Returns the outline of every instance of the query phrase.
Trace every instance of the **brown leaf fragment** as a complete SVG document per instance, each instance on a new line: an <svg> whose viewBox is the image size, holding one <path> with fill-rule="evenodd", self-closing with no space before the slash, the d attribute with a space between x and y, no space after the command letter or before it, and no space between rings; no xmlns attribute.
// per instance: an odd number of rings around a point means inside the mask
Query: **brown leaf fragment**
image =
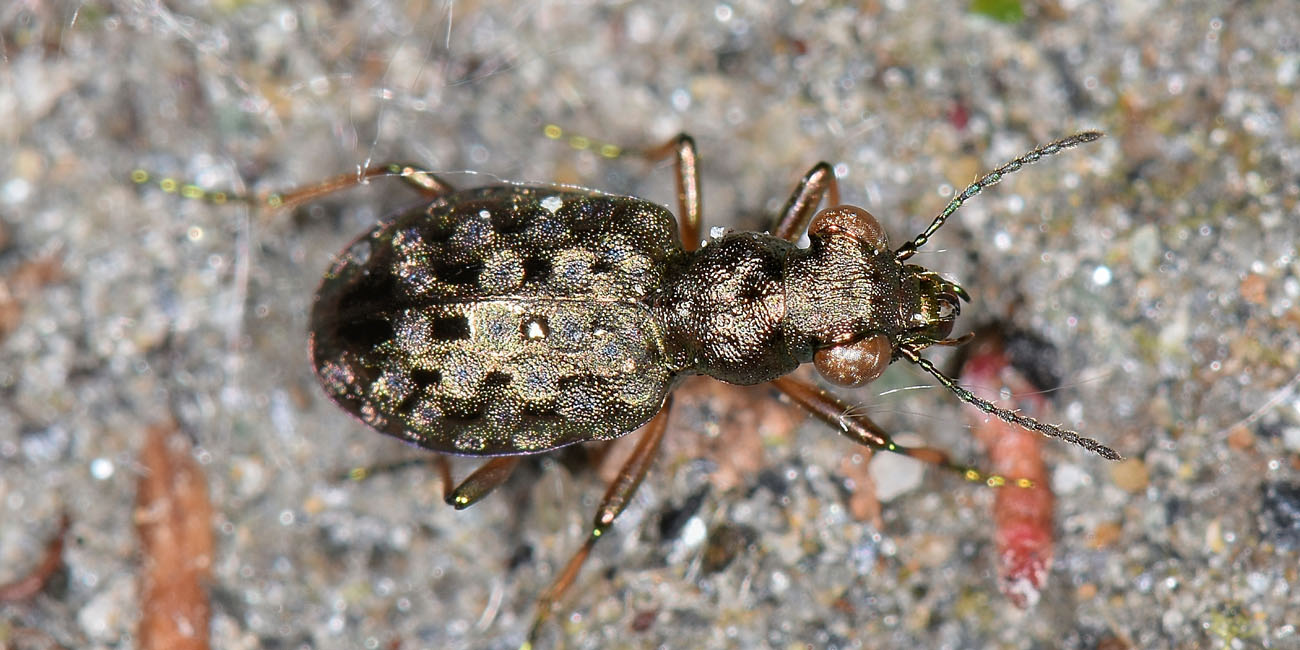
<svg viewBox="0 0 1300 650"><path fill-rule="evenodd" d="M47 546L41 561L25 576L8 584L0 585L0 602L14 602L27 600L39 593L62 564L62 555L66 533L69 525L69 519L66 513L62 515L58 530Z"/></svg>
<svg viewBox="0 0 1300 650"><path fill-rule="evenodd" d="M875 491L875 485L870 473L869 461L872 454L871 450L865 448L843 457L839 466L840 473L852 488L848 503L848 512L855 521L869 522L878 530L883 529L882 507Z"/></svg>
<svg viewBox="0 0 1300 650"><path fill-rule="evenodd" d="M141 618L138 630L139 646L145 650L204 650L208 648L210 607L205 587L213 557L212 510L202 469L193 458L188 440L169 424L150 428L139 458L143 471L138 486L135 521L142 543Z"/></svg>
<svg viewBox="0 0 1300 650"><path fill-rule="evenodd" d="M5 275L0 275L0 341L9 336L20 324L26 303L35 298L43 287L59 282L63 279L62 260L55 255L48 255L37 259L24 261Z"/></svg>

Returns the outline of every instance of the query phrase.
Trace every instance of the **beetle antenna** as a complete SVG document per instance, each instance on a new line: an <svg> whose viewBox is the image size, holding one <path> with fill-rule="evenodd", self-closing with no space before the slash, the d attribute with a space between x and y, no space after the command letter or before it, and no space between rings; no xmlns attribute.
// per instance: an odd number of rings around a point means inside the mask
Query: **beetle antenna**
<svg viewBox="0 0 1300 650"><path fill-rule="evenodd" d="M896 252L897 260L906 260L916 253L945 222L949 216L956 212L967 200L978 194L984 189L998 182L1008 175L1047 156L1056 154L1066 149L1101 138L1104 134L1099 131L1084 131L1040 146L1028 153L1015 159L984 175L957 194L935 218L926 230L911 241L900 246Z"/></svg>
<svg viewBox="0 0 1300 650"><path fill-rule="evenodd" d="M927 359L921 356L917 351L907 347L900 347L899 352L908 359L935 377L939 383L956 395L959 399L978 408L984 412L1012 424L1078 445L1109 460L1123 460L1122 456L1114 450L1093 439L1082 436L1076 432L1054 425L1041 422L1034 418L1022 415L1017 412L999 407L975 395L941 372Z"/></svg>

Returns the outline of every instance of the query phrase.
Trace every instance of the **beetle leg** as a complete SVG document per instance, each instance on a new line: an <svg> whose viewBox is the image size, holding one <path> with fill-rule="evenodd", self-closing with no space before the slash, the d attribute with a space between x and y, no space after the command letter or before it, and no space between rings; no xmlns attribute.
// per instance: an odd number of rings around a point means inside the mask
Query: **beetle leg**
<svg viewBox="0 0 1300 650"><path fill-rule="evenodd" d="M445 496L445 502L459 510L469 507L498 487L510 476L522 457L517 455L495 457L485 462ZM446 465L446 458L439 456L444 468ZM451 485L448 480L444 485Z"/></svg>
<svg viewBox="0 0 1300 650"><path fill-rule="evenodd" d="M427 457L405 459L379 464L353 467L339 475L338 480L360 481L379 474L391 473L418 466L422 467L428 464ZM450 473L450 467L444 457L436 454L434 462L438 464L440 475L443 479L444 485L449 486L451 482ZM449 492L451 487L447 487L445 491Z"/></svg>
<svg viewBox="0 0 1300 650"><path fill-rule="evenodd" d="M643 155L650 160L660 160L675 154L676 185L679 208L678 218L684 247L688 251L698 249L701 238L701 202L697 164L697 156L694 140L688 134L682 133L664 144L645 151Z"/></svg>
<svg viewBox="0 0 1300 650"><path fill-rule="evenodd" d="M808 382L787 375L769 382L796 403L852 441L874 450L886 451L903 455L952 471L968 481L985 483L991 487L1014 485L1018 487L1032 487L1032 482L1021 479L1009 479L1005 476L952 462L946 452L932 447L913 447L898 444L879 426L844 401Z"/></svg>
<svg viewBox="0 0 1300 650"><path fill-rule="evenodd" d="M806 229L823 197L829 194L829 207L840 206L840 201L838 185L831 165L823 161L813 166L802 179L781 211L781 215L773 232L773 236L790 241L797 241Z"/></svg>
<svg viewBox="0 0 1300 650"><path fill-rule="evenodd" d="M550 615L553 609L574 581L597 540L603 536L615 519L626 507L647 473L652 462L655 458L667 426L672 400L670 395L661 409L647 424L631 455L621 468L618 475L609 485L595 516L591 532L582 546L573 556L555 581L539 598L536 616L522 649L532 648L540 627Z"/></svg>
<svg viewBox="0 0 1300 650"><path fill-rule="evenodd" d="M459 484L453 484L450 462L446 456L441 454L434 454L432 458L444 487L444 501L459 510L474 504L505 482L522 457L518 456L506 456L489 459ZM343 478L359 481L376 474L396 471L415 465L424 465L429 461L424 458L402 460L378 466L358 467L348 470Z"/></svg>
<svg viewBox="0 0 1300 650"><path fill-rule="evenodd" d="M952 464L945 452L929 447L910 447L897 444L884 429L865 416L855 411L851 405L810 383L787 375L769 382L796 403L855 443L877 450L894 452L960 472L969 480L978 481L986 480L989 476L974 469Z"/></svg>
<svg viewBox="0 0 1300 650"><path fill-rule="evenodd" d="M265 199L265 203L272 208L290 207L359 185L368 183L371 178L397 176L429 200L450 192L455 188L431 172L419 166L405 163L388 163L368 167L353 173L342 174L305 186L285 192L270 194Z"/></svg>
<svg viewBox="0 0 1300 650"><path fill-rule="evenodd" d="M449 502L454 492L450 461L444 454L434 454L434 462L437 468L442 483L444 495L444 502Z"/></svg>

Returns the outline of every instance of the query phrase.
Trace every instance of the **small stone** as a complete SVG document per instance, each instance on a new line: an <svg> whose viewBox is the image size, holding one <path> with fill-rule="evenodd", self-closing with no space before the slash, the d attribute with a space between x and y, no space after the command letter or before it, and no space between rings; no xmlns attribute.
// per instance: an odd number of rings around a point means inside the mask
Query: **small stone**
<svg viewBox="0 0 1300 650"><path fill-rule="evenodd" d="M898 454L888 453L876 453L869 462L869 473L875 484L876 496L880 502L888 502L899 496L916 489L921 483L924 470L923 464L918 460Z"/></svg>
<svg viewBox="0 0 1300 650"><path fill-rule="evenodd" d="M1214 519L1206 526L1205 540L1207 548L1213 553L1220 554L1226 550L1226 542L1223 535L1222 524L1219 519Z"/></svg>
<svg viewBox="0 0 1300 650"><path fill-rule="evenodd" d="M1254 446L1255 438L1250 429L1243 425L1236 425L1229 433L1227 437L1227 441L1230 447L1238 451L1246 451L1250 449Z"/></svg>
<svg viewBox="0 0 1300 650"><path fill-rule="evenodd" d="M1166 631L1172 634L1180 630L1185 623L1185 619L1182 613L1176 609L1169 609L1162 617L1161 621L1163 626Z"/></svg>
<svg viewBox="0 0 1300 650"><path fill-rule="evenodd" d="M1284 549L1293 549L1300 548L1300 483L1290 482L1274 482L1262 486L1262 501L1259 511L1259 527L1263 536Z"/></svg>
<svg viewBox="0 0 1300 650"><path fill-rule="evenodd" d="M1135 457L1113 465L1111 469L1112 481L1120 488L1130 493L1136 493L1145 489L1149 481L1149 473L1143 462Z"/></svg>
<svg viewBox="0 0 1300 650"><path fill-rule="evenodd" d="M1102 549L1110 547L1121 537L1122 529L1118 523L1114 522L1104 522L1096 527L1092 533L1089 542L1092 547L1096 549Z"/></svg>
<svg viewBox="0 0 1300 650"><path fill-rule="evenodd" d="M134 610L137 597L133 579L124 576L114 580L87 602L77 613L78 624L89 639L106 643L118 640L134 625Z"/></svg>
<svg viewBox="0 0 1300 650"><path fill-rule="evenodd" d="M1293 452L1300 452L1300 427L1286 427L1282 433L1282 439L1284 447Z"/></svg>
<svg viewBox="0 0 1300 650"><path fill-rule="evenodd" d="M1092 476L1076 465L1070 464L1064 464L1058 466L1054 471L1052 477L1052 491L1057 494L1070 494L1092 482Z"/></svg>
<svg viewBox="0 0 1300 650"><path fill-rule="evenodd" d="M1239 288L1241 295L1247 302L1258 305L1265 305L1268 303L1267 280L1261 275L1254 273L1249 273L1241 282Z"/></svg>

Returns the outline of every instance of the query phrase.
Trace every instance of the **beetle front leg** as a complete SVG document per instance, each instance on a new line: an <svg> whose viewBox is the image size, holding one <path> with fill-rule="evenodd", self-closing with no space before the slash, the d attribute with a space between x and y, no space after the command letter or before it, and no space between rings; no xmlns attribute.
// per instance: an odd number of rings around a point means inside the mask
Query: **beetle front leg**
<svg viewBox="0 0 1300 650"><path fill-rule="evenodd" d="M1033 482L1023 479L1011 479L999 474L987 472L970 466L953 463L946 452L932 447L912 447L896 443L886 431L863 414L856 412L853 406L810 383L787 375L769 382L793 401L849 439L872 450L886 451L911 457L956 473L967 481L984 483L992 487L1013 486L1020 487L1031 487Z"/></svg>
<svg viewBox="0 0 1300 650"><path fill-rule="evenodd" d="M781 215L772 234L777 237L789 241L797 241L806 229L823 197L829 194L829 207L840 206L840 199L838 185L833 169L829 163L823 161L816 164L802 179L781 211Z"/></svg>
<svg viewBox="0 0 1300 650"><path fill-rule="evenodd" d="M646 425L631 455L625 462L618 475L609 485L595 516L591 532L582 546L572 557L557 579L539 598L536 615L526 640L520 649L525 650L533 648L541 626L550 616L552 611L573 583L596 543L607 531L617 517L626 507L647 473L652 462L655 458L667 426L673 399L670 395L661 409Z"/></svg>
<svg viewBox="0 0 1300 650"><path fill-rule="evenodd" d="M787 375L769 382L793 401L849 439L872 450L879 450L903 453L932 463L943 464L947 462L947 455L934 449L903 447L894 442L887 432L864 415L854 413L852 406L813 384Z"/></svg>

